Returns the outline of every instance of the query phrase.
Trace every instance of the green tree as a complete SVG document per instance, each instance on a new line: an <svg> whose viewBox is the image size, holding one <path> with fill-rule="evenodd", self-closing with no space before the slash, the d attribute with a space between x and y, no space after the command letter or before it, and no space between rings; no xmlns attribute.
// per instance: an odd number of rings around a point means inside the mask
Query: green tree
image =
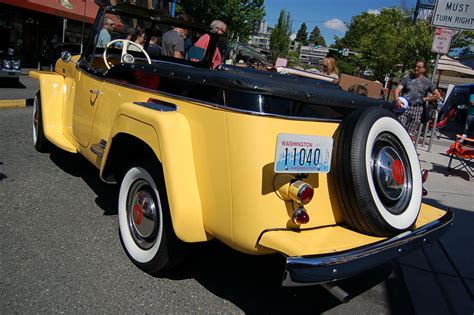
<svg viewBox="0 0 474 315"><path fill-rule="evenodd" d="M321 32L318 26L315 26L312 31L309 37L308 42L309 43L316 43L320 46L326 46L326 42L324 38L321 34Z"/></svg>
<svg viewBox="0 0 474 315"><path fill-rule="evenodd" d="M289 13L282 9L279 16L278 22L272 32L270 36L270 48L272 55L273 60L279 57L286 57L288 52L290 41L290 37L292 33L292 22L291 17Z"/></svg>
<svg viewBox="0 0 474 315"><path fill-rule="evenodd" d="M259 23L263 18L265 14L264 7L264 0L182 0L179 8L188 13L198 22L209 25L212 20L219 19L225 22L228 27L228 38L235 39L239 38L241 42L248 38L251 34L255 25Z"/></svg>
<svg viewBox="0 0 474 315"><path fill-rule="evenodd" d="M412 68L416 60L421 59L428 61L432 60L435 56L431 52L431 43L434 29L427 23L419 20L414 26L411 19L407 18L403 11L398 8L385 8L377 15L365 12L352 18L351 22L348 26L348 30L343 38L335 38L335 42L334 47L339 49L348 48L360 54L343 59L359 70L370 69L374 70L375 77L380 80L388 73L394 73L402 67L402 70Z"/></svg>
<svg viewBox="0 0 474 315"><path fill-rule="evenodd" d="M308 35L307 31L307 27L306 23L303 22L300 27L296 35L296 36L295 40L301 43L303 44L301 45L306 45L307 43Z"/></svg>
<svg viewBox="0 0 474 315"><path fill-rule="evenodd" d="M463 55L469 55L474 54L474 50L473 52L472 47L474 44L474 31L469 31L466 30L458 32L455 36L454 34L451 44L451 50L458 48L460 50L458 54L462 56Z"/></svg>

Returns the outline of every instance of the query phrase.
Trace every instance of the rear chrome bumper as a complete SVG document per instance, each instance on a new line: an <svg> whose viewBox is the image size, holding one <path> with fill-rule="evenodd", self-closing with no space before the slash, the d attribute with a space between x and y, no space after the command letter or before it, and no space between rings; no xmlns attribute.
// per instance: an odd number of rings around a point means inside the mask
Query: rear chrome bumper
<svg viewBox="0 0 474 315"><path fill-rule="evenodd" d="M392 238L384 241L334 255L305 256L301 257L287 257L282 286L300 286L324 283L342 279L350 277L377 266L395 259L429 242L437 239L449 229L454 217L453 211L449 209L442 217L412 231L408 231Z"/></svg>

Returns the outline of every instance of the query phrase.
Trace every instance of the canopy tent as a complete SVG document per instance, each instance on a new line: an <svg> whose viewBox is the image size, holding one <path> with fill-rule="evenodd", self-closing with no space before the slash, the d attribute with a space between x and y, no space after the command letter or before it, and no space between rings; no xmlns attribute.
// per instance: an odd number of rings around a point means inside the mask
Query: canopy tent
<svg viewBox="0 0 474 315"><path fill-rule="evenodd" d="M80 21L84 21L87 23L93 23L97 14L98 7L93 0L0 0L0 3L2 3L49 14L69 19Z"/></svg>

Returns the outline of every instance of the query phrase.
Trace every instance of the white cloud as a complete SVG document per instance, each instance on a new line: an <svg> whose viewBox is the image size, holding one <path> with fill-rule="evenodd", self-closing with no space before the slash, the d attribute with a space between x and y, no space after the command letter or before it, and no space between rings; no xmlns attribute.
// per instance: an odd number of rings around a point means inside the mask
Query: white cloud
<svg viewBox="0 0 474 315"><path fill-rule="evenodd" d="M290 35L290 40L292 40L292 41L296 39L297 34L295 33L294 33Z"/></svg>
<svg viewBox="0 0 474 315"><path fill-rule="evenodd" d="M326 28L340 32L344 32L347 31L347 27L343 21L337 18L333 18L329 20L328 20L323 24Z"/></svg>
<svg viewBox="0 0 474 315"><path fill-rule="evenodd" d="M369 9L368 8L367 13L371 14L378 15L380 14L380 10L376 9Z"/></svg>

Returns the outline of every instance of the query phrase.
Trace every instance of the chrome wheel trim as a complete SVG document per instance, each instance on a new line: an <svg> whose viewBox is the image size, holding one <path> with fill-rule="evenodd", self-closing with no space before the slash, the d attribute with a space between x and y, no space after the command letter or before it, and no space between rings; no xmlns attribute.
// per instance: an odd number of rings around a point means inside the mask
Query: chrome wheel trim
<svg viewBox="0 0 474 315"><path fill-rule="evenodd" d="M153 188L145 179L137 179L131 186L128 194L126 210L127 212L127 221L130 233L134 241L141 249L148 250L155 244L158 233L158 227L160 223L159 216L157 212L157 202L155 201Z"/></svg>
<svg viewBox="0 0 474 315"><path fill-rule="evenodd" d="M35 96L33 104L32 124L32 129L33 143L36 144L38 136L38 98L39 97Z"/></svg>
<svg viewBox="0 0 474 315"><path fill-rule="evenodd" d="M398 138L393 134L389 132L381 132L375 139L372 150L371 163L372 175L378 197L381 201L386 209L393 214L400 214L407 210L411 198L413 187L412 171L408 157L402 144Z"/></svg>

